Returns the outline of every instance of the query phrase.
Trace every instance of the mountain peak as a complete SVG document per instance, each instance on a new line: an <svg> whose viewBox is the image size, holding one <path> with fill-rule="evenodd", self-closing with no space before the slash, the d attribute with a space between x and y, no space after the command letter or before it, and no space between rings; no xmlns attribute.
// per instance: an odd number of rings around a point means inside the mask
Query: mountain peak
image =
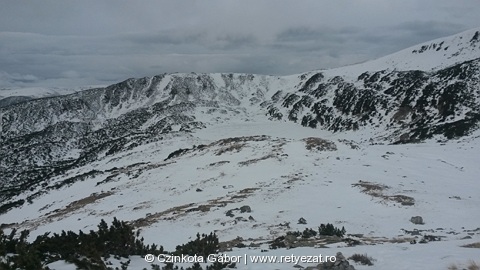
<svg viewBox="0 0 480 270"><path fill-rule="evenodd" d="M480 27L449 36L440 38L419 44L386 56L373 60L358 64L327 70L327 72L337 73L339 72L345 75L351 75L356 77L366 70L372 71L389 70L405 71L410 70L419 70L428 72L442 69L463 62L480 58Z"/></svg>

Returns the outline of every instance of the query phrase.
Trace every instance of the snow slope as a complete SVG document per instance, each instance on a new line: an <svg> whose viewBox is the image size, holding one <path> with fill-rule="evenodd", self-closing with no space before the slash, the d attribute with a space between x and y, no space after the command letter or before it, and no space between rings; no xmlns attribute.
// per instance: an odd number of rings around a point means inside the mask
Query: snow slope
<svg viewBox="0 0 480 270"><path fill-rule="evenodd" d="M231 254L249 254L266 255L260 251L268 247L268 242L290 230L301 230L327 223L344 226L349 234L362 235L359 239L366 245L347 247L343 244L330 244L328 249L306 248L270 251L265 254L317 254L334 255L339 251L348 256L354 253L366 253L377 260L375 269L407 269L427 267L431 269L445 269L450 264L476 259L477 251L460 246L480 241L479 219L480 213L478 153L480 146L478 138L450 141L442 145L432 142L410 145L357 145L343 139L341 135L302 128L290 123L255 122L239 124L223 124L205 129L187 136L175 136L160 143L153 143L113 157L108 157L51 180L51 185L60 179L82 174L95 169L101 174L44 195L32 204L28 204L2 215L2 219L21 228L33 229L32 238L47 231L58 231L64 228L87 231L94 228L102 218L108 221L114 217L132 221L141 231L147 242L161 244L168 250L173 250L177 244L186 242L198 232L203 233L216 232L223 242L242 237L246 245L257 244L259 248L235 249ZM408 206L394 201L365 194L356 185L360 180L387 186L385 196L404 195L414 199L414 205ZM303 138L320 137L335 143L337 150L327 151L307 150ZM203 144L208 146L168 160L164 159L175 150ZM425 233L441 237L441 242L412 245L408 242L416 238L418 242ZM239 269L289 269L292 265L274 265L239 267ZM235 217L226 216L227 211L245 205L251 206L252 213L235 213ZM222 144L220 140L249 135L244 141ZM424 217L425 225L414 225L408 220L417 215ZM103 194L92 202L76 207L76 203L93 196ZM422 230L419 236L412 236L405 231ZM307 225L296 224L301 216L307 220ZM373 269L359 266L354 266L358 269ZM279 225L290 223L290 228Z"/></svg>

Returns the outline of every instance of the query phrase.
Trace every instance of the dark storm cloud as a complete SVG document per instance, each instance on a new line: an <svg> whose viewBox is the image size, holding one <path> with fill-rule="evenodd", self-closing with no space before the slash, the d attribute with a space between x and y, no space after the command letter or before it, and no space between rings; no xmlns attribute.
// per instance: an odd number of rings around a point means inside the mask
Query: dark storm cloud
<svg viewBox="0 0 480 270"><path fill-rule="evenodd" d="M480 6L478 0L464 0L460 2L448 0L421 0L387 1L381 0L337 1L305 0L300 2L291 0L279 1L273 0L257 1L253 0L233 1L214 0L207 2L189 0L183 1L160 1L146 0L139 2L120 0L98 0L70 1L48 0L31 2L0 0L0 87L19 86L71 86L81 84L108 84L132 77L150 76L166 72L235 72L285 75L323 68L336 67L379 57L419 43L479 26L478 17Z"/></svg>

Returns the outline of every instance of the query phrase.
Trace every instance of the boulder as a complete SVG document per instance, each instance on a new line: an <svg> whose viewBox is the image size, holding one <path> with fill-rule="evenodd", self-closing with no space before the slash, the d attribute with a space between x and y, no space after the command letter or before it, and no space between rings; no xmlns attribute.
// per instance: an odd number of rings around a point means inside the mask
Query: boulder
<svg viewBox="0 0 480 270"><path fill-rule="evenodd" d="M424 224L423 219L421 216L413 216L415 217L411 217L410 221L414 224L421 225L423 225Z"/></svg>
<svg viewBox="0 0 480 270"><path fill-rule="evenodd" d="M240 207L240 212L242 213L246 213L244 212L250 213L251 211L251 207L247 205Z"/></svg>

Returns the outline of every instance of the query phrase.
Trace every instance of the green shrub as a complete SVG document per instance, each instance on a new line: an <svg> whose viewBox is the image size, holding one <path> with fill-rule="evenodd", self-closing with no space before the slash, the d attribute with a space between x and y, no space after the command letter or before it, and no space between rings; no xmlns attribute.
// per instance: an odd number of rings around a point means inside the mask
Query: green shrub
<svg viewBox="0 0 480 270"><path fill-rule="evenodd" d="M346 232L345 228L343 227L340 229L329 223L325 224L321 224L319 228L319 233L320 235L329 236L334 236L343 237Z"/></svg>
<svg viewBox="0 0 480 270"><path fill-rule="evenodd" d="M7 258L5 262L0 262L0 269L43 269L42 265L48 264L54 261L63 260L74 264L81 269L107 269L101 257L107 257L111 255L122 257L127 257L131 255L160 254L164 252L163 247L154 245L150 246L143 243L143 238L138 239L139 234L133 233L133 227L124 222L115 218L110 226L102 219L96 232L92 230L87 234L80 231L78 234L71 231L63 231L59 234L55 233L50 236L50 233L38 236L34 242L29 243L25 240L30 232L26 230L21 232L19 237L15 237L17 231L13 229L11 234L7 236L0 230L0 257L4 257L8 253L16 254Z"/></svg>

